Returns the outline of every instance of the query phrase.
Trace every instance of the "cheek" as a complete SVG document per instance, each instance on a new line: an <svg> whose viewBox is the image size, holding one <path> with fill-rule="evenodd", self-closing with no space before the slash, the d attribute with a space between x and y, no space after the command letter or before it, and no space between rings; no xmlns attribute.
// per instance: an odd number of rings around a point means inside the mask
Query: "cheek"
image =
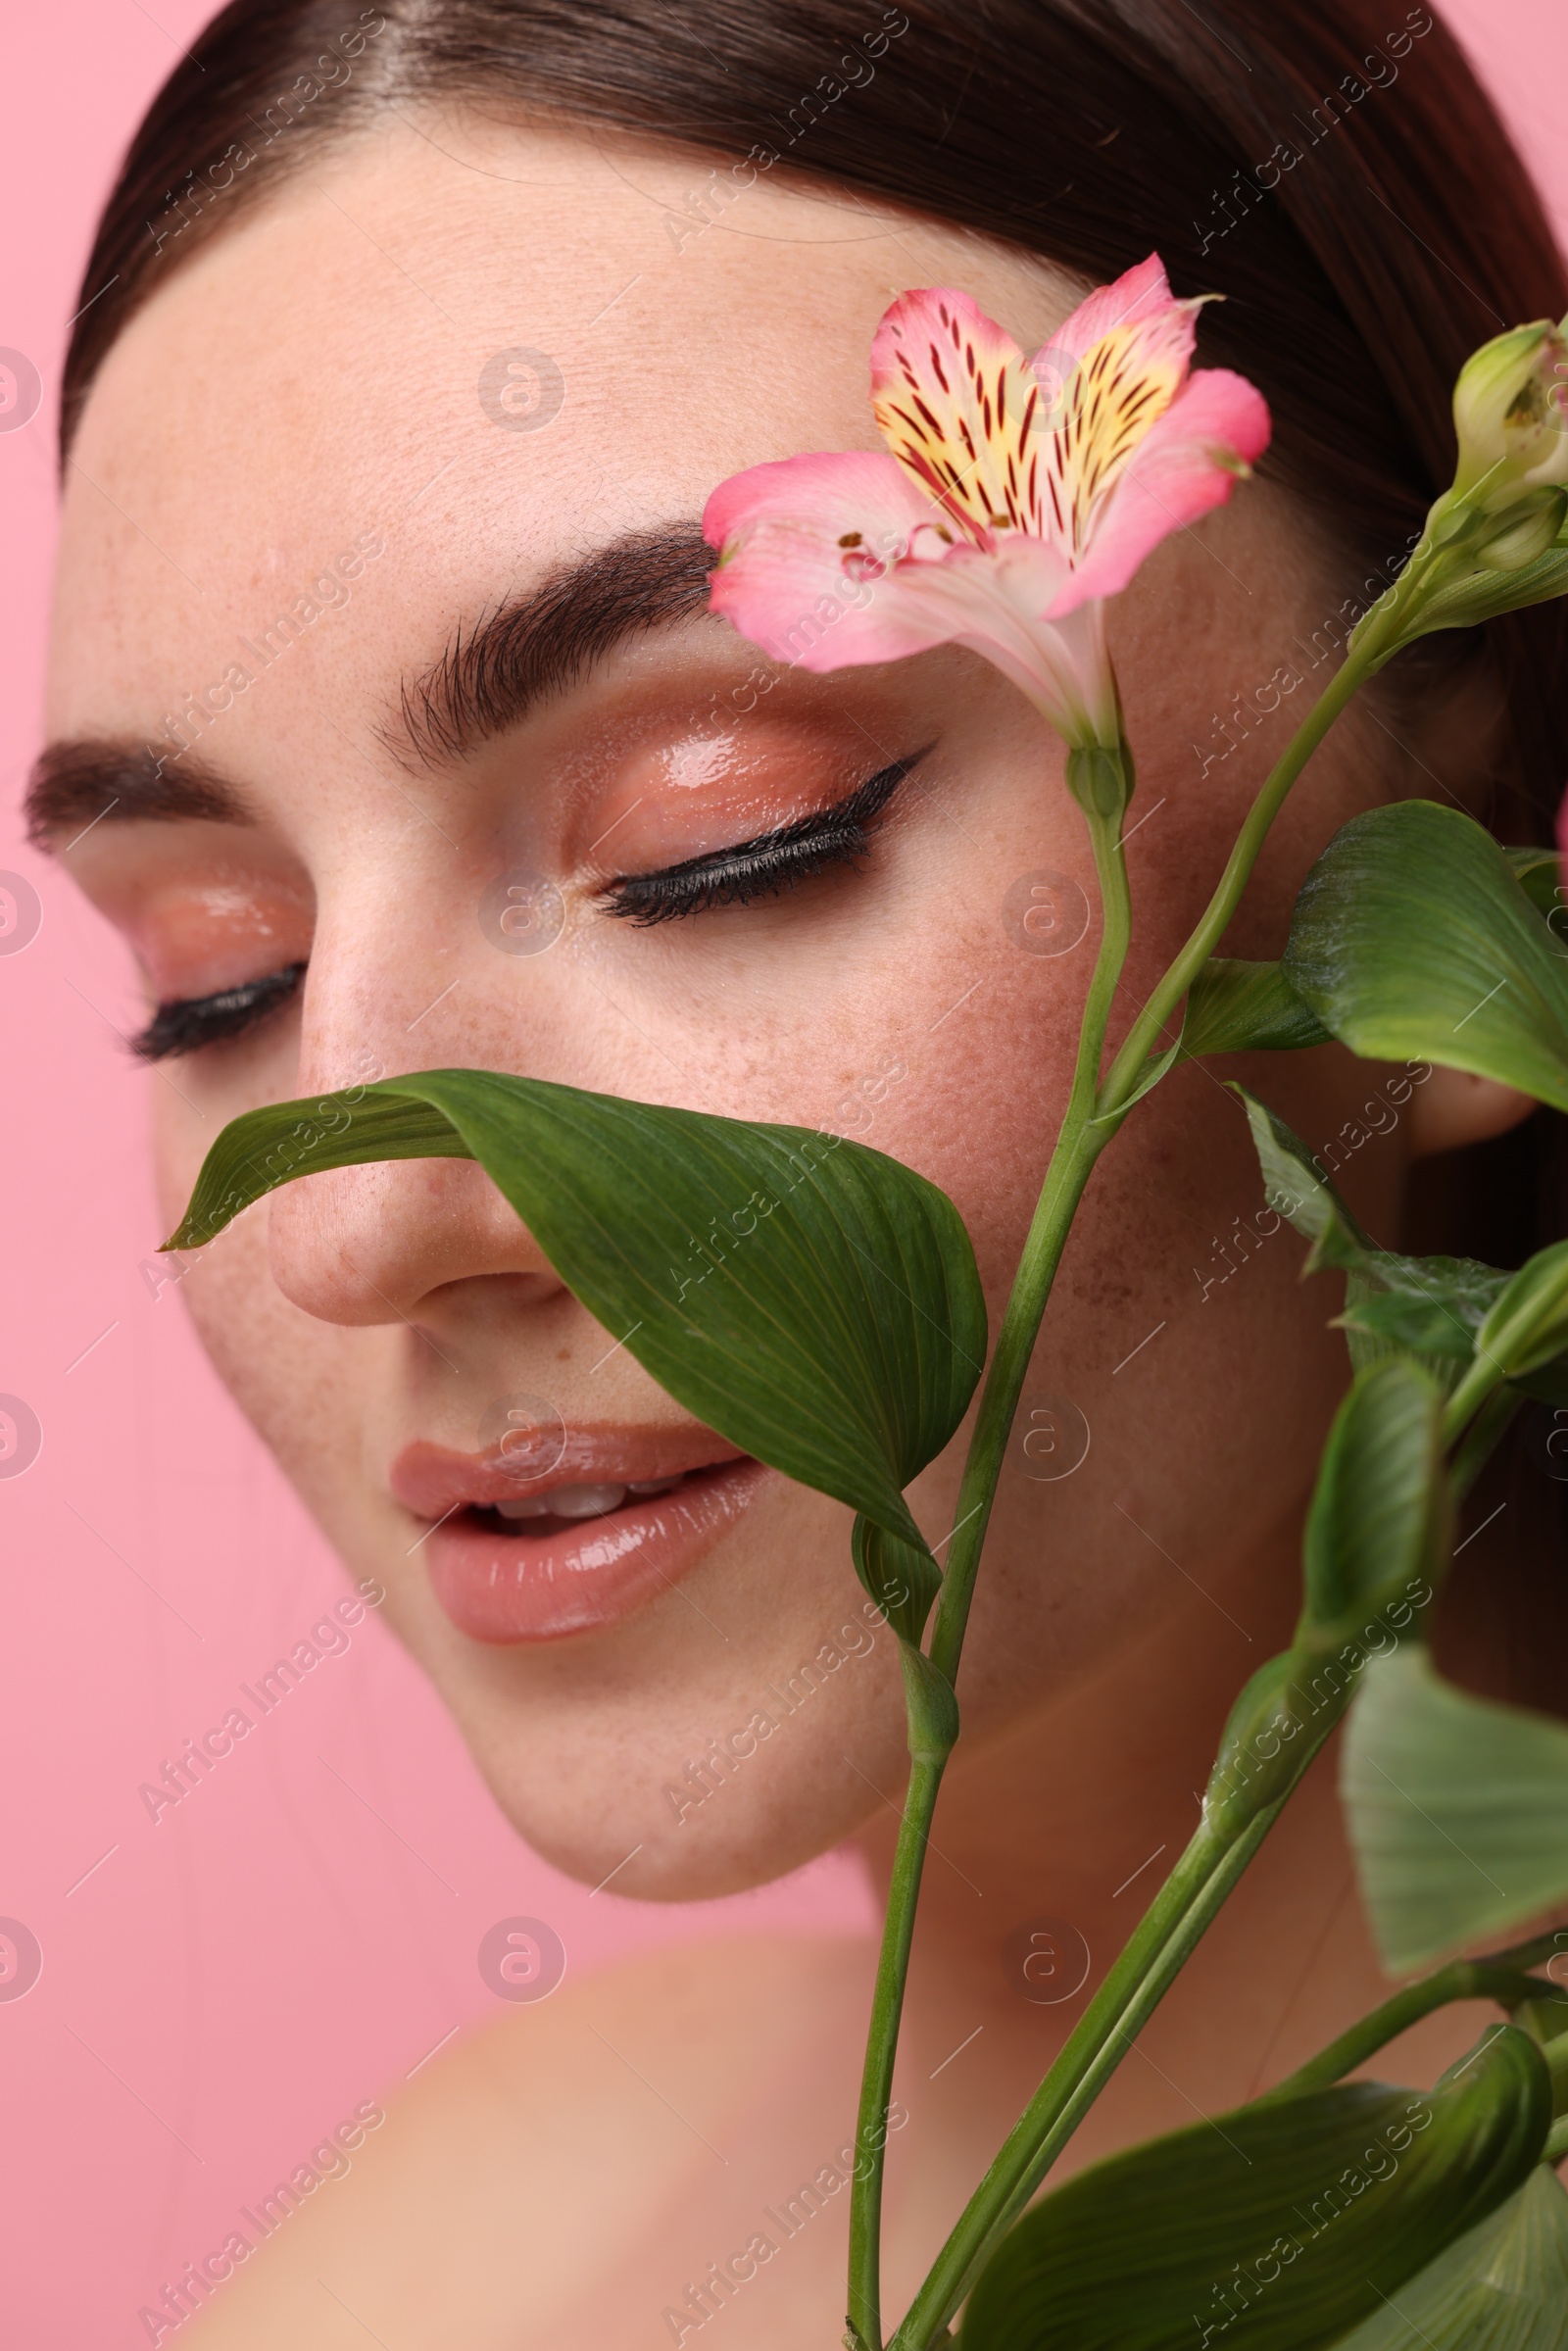
<svg viewBox="0 0 1568 2351"><path fill-rule="evenodd" d="M224 1387L315 1508L340 1521L358 1448L353 1432L362 1415L368 1351L381 1333L345 1332L304 1314L281 1296L270 1272L267 1244L272 1203L265 1200L247 1210L207 1248L184 1258L184 1277L162 1297L181 1300ZM153 1133L159 1199L166 1229L172 1229L183 1210L213 1131L244 1104L223 1104L200 1124L170 1089L155 1086ZM358 1341L363 1360L350 1363L350 1347Z"/></svg>
<svg viewBox="0 0 1568 2351"><path fill-rule="evenodd" d="M276 1291L267 1263L267 1205L251 1209L189 1263L179 1290L204 1347L225 1387L293 1477L312 1433L318 1435L344 1416L343 1398L334 1398L315 1368L331 1335L323 1324L313 1333Z"/></svg>
<svg viewBox="0 0 1568 2351"><path fill-rule="evenodd" d="M156 1195L165 1233L172 1232L179 1222L193 1189L211 1140L223 1121L200 1117L174 1093L174 1089L152 1083L150 1115Z"/></svg>
<svg viewBox="0 0 1568 2351"><path fill-rule="evenodd" d="M954 1199L974 1246L995 1330L1071 1082L1077 1026L1095 951L1094 933L1081 930L1080 886L1069 869L1051 897L1062 911L1054 928L1032 932L1025 926L1038 906L1023 896L1012 913L1005 910L1017 881L988 891L991 917L928 957L917 952L897 958L893 993L866 1009L861 1076L837 1103L829 1123L919 1169ZM887 1083L878 1038L893 1039L905 1077Z"/></svg>

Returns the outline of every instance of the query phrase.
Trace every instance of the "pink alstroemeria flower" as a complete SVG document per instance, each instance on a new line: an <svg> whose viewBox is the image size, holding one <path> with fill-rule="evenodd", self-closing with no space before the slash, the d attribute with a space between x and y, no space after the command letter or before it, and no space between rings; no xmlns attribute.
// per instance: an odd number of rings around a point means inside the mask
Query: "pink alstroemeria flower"
<svg viewBox="0 0 1568 2351"><path fill-rule="evenodd" d="M818 672L899 659L952 641L983 654L1029 696L1073 747L1115 746L1121 718L1103 634L1103 606L1164 538L1222 503L1269 441L1268 408L1253 386L1228 370L1188 371L1201 300L1173 300L1159 257L1153 256L1090 296L1032 362L963 292L933 288L904 294L884 315L872 345L872 407L889 452L809 455L756 466L721 484L706 506L704 535L719 554L710 606L776 661Z"/></svg>

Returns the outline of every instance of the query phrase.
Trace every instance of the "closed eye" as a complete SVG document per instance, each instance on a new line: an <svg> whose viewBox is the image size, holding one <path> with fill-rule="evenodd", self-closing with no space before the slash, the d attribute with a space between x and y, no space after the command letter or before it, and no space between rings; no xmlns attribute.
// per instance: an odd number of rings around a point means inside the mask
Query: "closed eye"
<svg viewBox="0 0 1568 2351"><path fill-rule="evenodd" d="M832 866L857 865L869 850L869 837L902 783L927 752L923 750L874 773L843 801L736 845L649 873L622 877L608 886L601 897L605 911L644 928L727 906L739 906L777 896Z"/></svg>
<svg viewBox="0 0 1568 2351"><path fill-rule="evenodd" d="M197 999L173 1000L160 1004L144 1030L131 1041L133 1052L144 1060L155 1061L237 1037L282 1007L296 993L307 966L303 959L271 974Z"/></svg>

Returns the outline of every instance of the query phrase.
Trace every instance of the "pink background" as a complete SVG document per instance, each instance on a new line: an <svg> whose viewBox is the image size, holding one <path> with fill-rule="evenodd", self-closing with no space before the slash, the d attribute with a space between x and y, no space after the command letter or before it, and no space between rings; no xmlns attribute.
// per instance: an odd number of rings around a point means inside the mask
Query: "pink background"
<svg viewBox="0 0 1568 2351"><path fill-rule="evenodd" d="M358 2104L399 2082L445 2036L497 2008L474 1963L486 1928L519 1912L553 1923L576 1970L636 1946L728 1928L868 1923L859 1875L840 1857L739 1902L655 1911L564 1881L516 1842L422 1682L373 1616L176 1809L153 1824L136 1793L345 1590L339 1567L206 1366L172 1289L156 1298L140 1268L161 1238L143 1166L147 1077L120 1048L134 999L123 953L50 866L20 846L14 807L36 743L55 509L53 427L59 363L98 205L139 112L211 10L184 0L90 0L86 7L17 10L7 33L10 120L0 140L0 215L9 232L0 344L28 354L44 377L44 406L26 428L0 435L8 552L0 591L8 693L0 723L0 865L28 875L44 904L42 931L23 954L0 956L7 1131L0 1390L23 1396L43 1421L44 1450L24 1478L0 1482L0 1783L10 1788L0 1858L0 1916L21 1919L43 1946L43 1974L24 1999L0 2004L0 2198L6 2243L0 2327L15 2342L126 2347L149 2339L136 2314ZM1560 218L1568 217L1568 144L1554 136L1549 94L1568 78L1568 18L1558 0L1453 0L1446 13L1481 58Z"/></svg>

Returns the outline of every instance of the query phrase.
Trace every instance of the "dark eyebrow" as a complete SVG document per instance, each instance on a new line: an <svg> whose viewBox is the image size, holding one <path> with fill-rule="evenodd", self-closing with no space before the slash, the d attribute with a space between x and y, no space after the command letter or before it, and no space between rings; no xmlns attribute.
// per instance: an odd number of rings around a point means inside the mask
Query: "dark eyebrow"
<svg viewBox="0 0 1568 2351"><path fill-rule="evenodd" d="M24 806L28 839L36 847L53 852L59 833L74 826L77 838L103 817L117 823L139 819L219 821L247 826L256 820L240 794L213 770L186 757L176 759L146 743L99 737L63 740L47 747L33 765Z"/></svg>
<svg viewBox="0 0 1568 2351"><path fill-rule="evenodd" d="M549 577L536 589L458 631L436 663L399 691L399 717L381 735L395 758L413 754L425 764L461 759L483 742L515 723L533 704L570 685L625 639L706 611L713 556L696 522L681 522L626 536ZM49 745L34 764L24 804L28 839L48 851L68 827L78 836L99 820L207 820L248 825L257 821L239 790L184 750L174 756L134 740L87 736Z"/></svg>
<svg viewBox="0 0 1568 2351"><path fill-rule="evenodd" d="M425 765L458 760L519 720L534 704L577 682L592 665L628 638L705 612L714 555L694 520L631 534L560 570L519 600L504 604L465 634L461 626L436 663L401 689L398 720L383 733L382 741L399 757L411 750Z"/></svg>

